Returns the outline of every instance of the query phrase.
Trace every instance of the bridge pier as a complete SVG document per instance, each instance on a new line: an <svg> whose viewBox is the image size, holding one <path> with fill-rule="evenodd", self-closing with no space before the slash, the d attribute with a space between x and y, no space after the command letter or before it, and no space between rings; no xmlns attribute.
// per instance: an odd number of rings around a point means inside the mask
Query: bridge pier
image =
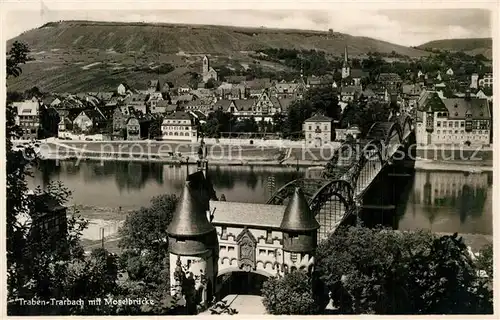
<svg viewBox="0 0 500 320"><path fill-rule="evenodd" d="M365 227L373 227L377 225L381 225L390 227L398 230L400 217L404 214L409 197L415 173L414 166L414 161L405 159L395 161L390 165L386 166L380 173L365 192L361 200L361 207L359 211L359 215L362 222Z"/></svg>

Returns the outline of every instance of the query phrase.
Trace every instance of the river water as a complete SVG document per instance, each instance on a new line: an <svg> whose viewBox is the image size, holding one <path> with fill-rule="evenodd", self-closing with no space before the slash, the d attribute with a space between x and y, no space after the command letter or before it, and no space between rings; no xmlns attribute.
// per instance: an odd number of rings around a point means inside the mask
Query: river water
<svg viewBox="0 0 500 320"><path fill-rule="evenodd" d="M168 193L180 193L189 168L158 163L132 162L109 162L87 161L79 163L64 161L58 164L54 161L46 161L33 173L33 177L28 180L30 187L46 185L50 181L61 181L73 194L69 204L83 206L87 212L94 212L91 218L100 221L99 214L103 212L104 221L93 225L106 225L107 233L116 232L118 224L112 224L108 219L122 220L118 208L122 212L136 209L148 205L152 197ZM470 173L455 171L439 171L417 170L412 185L408 202L404 214L400 217L397 225L400 230L430 229L435 232L492 235L492 172ZM265 203L272 193L287 182L305 175L306 169L273 167L211 166L209 173L218 196L224 194L228 201ZM98 239L98 230L91 225L86 237L90 239ZM104 217L110 211L115 213L114 218ZM196 169L193 165L189 169L191 173Z"/></svg>

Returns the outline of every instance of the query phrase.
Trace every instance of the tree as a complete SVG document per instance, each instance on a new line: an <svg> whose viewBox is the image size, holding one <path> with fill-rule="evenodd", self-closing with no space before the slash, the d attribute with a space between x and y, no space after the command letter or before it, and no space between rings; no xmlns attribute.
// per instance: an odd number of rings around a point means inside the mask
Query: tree
<svg viewBox="0 0 500 320"><path fill-rule="evenodd" d="M338 306L341 313L395 314L457 314L488 313L492 311L491 294L479 280L465 245L458 235L437 237L428 232L396 232L386 229L371 229L359 227L341 228L319 245L316 266L321 279L329 289L334 305Z"/></svg>
<svg viewBox="0 0 500 320"><path fill-rule="evenodd" d="M174 305L170 292L168 241L167 228L171 221L177 204L178 198L174 195L163 195L152 198L150 207L141 209L128 215L119 233L121 237L119 245L124 250L121 256L121 265L129 275L129 280L122 286L123 294L127 297L150 298L159 303L147 309L133 308L119 311L119 313L127 312L133 314L170 314Z"/></svg>
<svg viewBox="0 0 500 320"><path fill-rule="evenodd" d="M216 83L215 79L211 78L205 83L205 88L209 89L213 89L216 85Z"/></svg>
<svg viewBox="0 0 500 320"><path fill-rule="evenodd" d="M313 109L317 112L320 112L327 116L332 118L335 120L340 120L341 110L336 92L332 88L328 87L320 87L318 88L313 88L307 91L304 97L304 100L308 101Z"/></svg>
<svg viewBox="0 0 500 320"><path fill-rule="evenodd" d="M318 314L321 310L321 304L316 301L313 291L312 279L305 271L299 270L290 273L281 278L273 277L264 282L262 290L263 303L268 313L275 315L307 315Z"/></svg>
<svg viewBox="0 0 500 320"><path fill-rule="evenodd" d="M6 144L7 201L6 205L7 261L8 314L13 315L26 314L30 315L45 314L79 314L84 313L83 309L75 306L38 306L20 305L19 299L31 300L67 299L84 297L86 292L102 297L113 292L116 271L111 260L102 258L108 257L106 252L91 254L89 258L84 256L84 251L80 243L80 236L88 223L75 212L67 218L65 231L46 233L36 236L40 230L35 221L47 213L39 204L40 198L44 203L48 197L60 205L65 205L72 193L61 184L50 182L43 191L39 186L30 195L25 176L30 174L28 167L36 164L38 160L32 148L28 147L23 151L13 151L11 139L19 135L19 130L14 121L15 112L11 105L7 105ZM7 57L7 76L17 76L22 72L20 65L28 60L29 48L24 44L15 42Z"/></svg>
<svg viewBox="0 0 500 320"><path fill-rule="evenodd" d="M161 128L161 124L162 120L160 119L153 119L151 122L151 123L149 131L150 138L156 138L161 136L162 135Z"/></svg>
<svg viewBox="0 0 500 320"><path fill-rule="evenodd" d="M15 41L7 54L7 59L6 63L7 69L7 77L16 77L22 74L22 70L20 66L31 60L32 60L28 55L30 51L27 44L21 42Z"/></svg>

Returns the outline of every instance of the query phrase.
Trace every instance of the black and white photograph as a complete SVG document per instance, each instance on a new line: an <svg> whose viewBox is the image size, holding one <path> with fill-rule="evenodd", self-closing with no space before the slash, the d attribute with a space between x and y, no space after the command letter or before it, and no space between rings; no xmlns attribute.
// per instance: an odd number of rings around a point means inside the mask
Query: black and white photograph
<svg viewBox="0 0 500 320"><path fill-rule="evenodd" d="M493 213L494 185L493 128L494 98L493 61L499 3L473 7L424 5L408 7L403 5L315 4L295 8L281 3L265 7L248 3L246 8L214 3L172 8L160 3L92 4L27 1L3 11L3 37L5 54L5 160L5 246L4 314L9 316L252 315L484 315L493 316Z"/></svg>

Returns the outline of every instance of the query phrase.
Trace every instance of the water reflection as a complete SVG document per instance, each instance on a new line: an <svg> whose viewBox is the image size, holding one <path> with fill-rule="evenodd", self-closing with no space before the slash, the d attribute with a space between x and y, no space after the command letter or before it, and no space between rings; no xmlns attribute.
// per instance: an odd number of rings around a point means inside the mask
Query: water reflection
<svg viewBox="0 0 500 320"><path fill-rule="evenodd" d="M189 168L159 163L133 162L111 162L85 161L76 166L74 162L65 161L58 164L54 161L44 161L34 173L34 177L29 181L30 186L38 185L43 186L52 180L61 180L73 193L72 203L95 207L133 209L148 205L153 196L168 193L180 193ZM398 223L398 229L413 229L424 228L439 232L450 232L492 234L492 173L470 173L442 171L429 171L417 170L408 202ZM250 167L210 166L209 173L218 196L224 194L228 201L252 202L265 203L273 192L289 181L305 176L305 169L297 172L295 168L265 167ZM196 166L190 166L188 171L195 172Z"/></svg>
<svg viewBox="0 0 500 320"><path fill-rule="evenodd" d="M415 177L410 203L402 220L405 229L411 229L411 224L423 224L435 231L492 234L491 192L492 186L492 172L482 173L454 172L444 171L417 171ZM420 221L423 217L426 221Z"/></svg>

